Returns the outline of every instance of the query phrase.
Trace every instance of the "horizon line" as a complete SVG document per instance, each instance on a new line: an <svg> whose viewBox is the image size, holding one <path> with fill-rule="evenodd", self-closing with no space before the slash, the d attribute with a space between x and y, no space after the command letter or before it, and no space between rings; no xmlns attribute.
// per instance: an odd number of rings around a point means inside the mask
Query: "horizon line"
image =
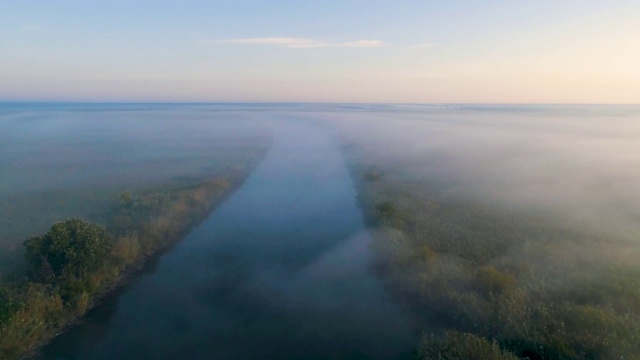
<svg viewBox="0 0 640 360"><path fill-rule="evenodd" d="M510 105L514 106L519 105L525 106L538 105L550 106L554 105L563 106L590 105L599 105L640 106L640 103L569 103L559 102L555 103L535 102L517 102L512 103L506 102L503 103L499 102L328 102L298 101L91 101L73 100L69 101L53 100L0 100L0 105L15 104L31 104L52 105L57 104L80 105L114 105L118 104L129 105L228 105L232 104L279 105L432 105Z"/></svg>

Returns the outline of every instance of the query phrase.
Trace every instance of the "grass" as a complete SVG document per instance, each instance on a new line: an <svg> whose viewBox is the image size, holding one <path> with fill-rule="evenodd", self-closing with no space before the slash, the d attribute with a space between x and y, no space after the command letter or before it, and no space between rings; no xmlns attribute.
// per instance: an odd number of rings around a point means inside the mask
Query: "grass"
<svg viewBox="0 0 640 360"><path fill-rule="evenodd" d="M359 193L359 202L372 229L375 260L374 269L394 298L413 314L421 329L439 328L444 335L427 334L417 353L421 359L605 359L640 359L640 266L636 263L602 255L600 249L618 246L614 239L602 238L568 229L543 216L493 207L480 203L443 197L432 184L406 180L390 171L367 165L363 157L351 151L350 165Z"/></svg>

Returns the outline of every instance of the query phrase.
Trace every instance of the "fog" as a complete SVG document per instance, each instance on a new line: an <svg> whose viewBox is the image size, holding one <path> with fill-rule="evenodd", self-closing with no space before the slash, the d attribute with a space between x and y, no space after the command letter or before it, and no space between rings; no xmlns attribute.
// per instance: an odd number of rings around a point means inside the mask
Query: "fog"
<svg viewBox="0 0 640 360"><path fill-rule="evenodd" d="M640 230L640 115L639 107L576 106L522 106L518 107L496 106L452 106L432 107L409 106L391 108L384 112L374 111L334 114L323 117L337 127L345 142L355 144L365 155L366 161L387 171L388 175L402 178L406 183L438 184L429 195L444 199L474 200L512 210L545 214L564 226L611 240L637 241Z"/></svg>
<svg viewBox="0 0 640 360"><path fill-rule="evenodd" d="M250 121L252 115L218 109L202 109L198 107L171 106L163 107L128 106L121 105L114 108L95 106L53 106L34 109L17 107L12 113L6 110L0 119L0 195L16 194L54 189L137 183L160 182L175 176L197 175L232 163L238 155L230 152L224 156L225 147L230 144L255 141L257 137L266 136L266 130L260 122Z"/></svg>
<svg viewBox="0 0 640 360"><path fill-rule="evenodd" d="M160 258L148 276L143 276L105 313L98 310L86 324L59 338L44 351L44 359L71 358L82 359L139 358L172 359L184 356L195 359L225 358L392 358L410 352L417 339L409 320L370 271L371 255L369 250L370 238L357 205L355 189L337 143L325 130L315 124L274 111L261 117L274 138L266 157L243 186L168 254Z"/></svg>
<svg viewBox="0 0 640 360"><path fill-rule="evenodd" d="M21 243L29 237L43 233L54 222L73 216L79 216L101 222L103 214L123 190L139 191L182 179L214 174L241 163L244 159L268 146L270 135L262 120L257 120L253 112L239 112L227 107L186 106L182 105L121 105L9 104L0 107L0 277L21 259Z"/></svg>
<svg viewBox="0 0 640 360"><path fill-rule="evenodd" d="M73 215L98 221L122 189L138 191L223 171L259 153L265 157L245 183L176 247L149 266L141 277L93 312L87 323L55 341L43 354L43 358L178 357L191 350L194 358L314 356L321 358L352 355L386 358L410 353L422 331L439 332L449 326L491 338L539 341L562 339L536 320L539 313L551 318L584 310L564 306L573 302L600 309L604 300L618 323L638 317L634 287L625 282L636 275L604 264L636 269L640 256L640 107L634 106L291 105L235 104L227 105L89 105L0 108L0 243L5 251L0 262L12 266L19 258L19 243L27 237L45 231L52 222ZM595 329L575 322L566 344L584 343L580 329ZM372 220L382 203L396 219ZM557 301L565 313L538 308ZM365 180L362 170L373 169L380 178ZM606 283L628 275L611 290ZM436 314L423 323L426 308Z"/></svg>
<svg viewBox="0 0 640 360"><path fill-rule="evenodd" d="M315 120L333 127L353 168L354 180L359 183L362 208L372 220L376 272L394 298L413 314L420 330L441 334L445 330L468 332L487 342L495 340L518 357L536 359L596 359L635 358L640 351L640 295L637 283L640 259L640 106L380 106L309 115ZM436 355L448 347L434 344ZM453 340L454 347L465 348L458 340Z"/></svg>

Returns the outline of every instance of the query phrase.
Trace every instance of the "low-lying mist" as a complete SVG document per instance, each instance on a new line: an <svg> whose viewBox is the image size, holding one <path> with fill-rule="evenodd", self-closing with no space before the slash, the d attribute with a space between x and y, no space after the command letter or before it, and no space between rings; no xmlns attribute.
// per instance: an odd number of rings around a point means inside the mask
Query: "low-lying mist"
<svg viewBox="0 0 640 360"><path fill-rule="evenodd" d="M375 270L393 296L413 310L420 319L419 329L430 331L452 330L472 333L470 343L498 341L504 350L529 359L585 359L634 358L639 353L640 293L640 238L640 107L591 106L454 106L444 107L394 106L312 116L317 120L330 123L340 138L360 192L362 208L374 227ZM460 335L451 335L441 343L425 340L424 353L438 353L459 343Z"/></svg>
<svg viewBox="0 0 640 360"><path fill-rule="evenodd" d="M241 163L268 146L269 134L264 122L251 112L240 112L221 107L167 105L163 106L123 105L24 105L4 106L0 111L0 276L22 258L20 245L26 238L42 233L54 222L73 216L79 216L101 222L103 212L116 200L119 193L126 189L132 191L148 189L168 183L214 174Z"/></svg>
<svg viewBox="0 0 640 360"><path fill-rule="evenodd" d="M367 162L386 171L389 176L401 178L408 184L414 183L431 184L432 196L444 199L475 200L513 210L548 214L564 225L580 231L614 240L637 241L640 228L640 107L527 107L523 108L485 107L421 108L417 106L401 111L332 114L330 120L339 130L341 136L360 147Z"/></svg>
<svg viewBox="0 0 640 360"><path fill-rule="evenodd" d="M158 261L158 267L146 281L175 300L205 294L206 306L176 307L159 298L150 306L147 289L135 285L113 316L123 329L110 325L109 339L126 347L132 332L154 345L154 351L167 357L165 344L147 332L150 322L156 334L173 340L173 317L199 324L207 331L190 328L171 346L194 346L206 358L214 354L263 353L278 354L334 354L354 351L380 358L406 351L416 334L435 333L420 347L423 355L469 341L529 359L637 359L640 352L640 116L639 106L447 106L395 105L138 105L0 108L0 275L17 260L20 242L45 230L55 221L77 215L96 222L122 190L142 190L168 184L180 184L242 164L247 158L260 163L234 195L180 245ZM101 353L120 350L107 346L70 346L62 340L51 351ZM205 321L220 311L231 325ZM125 215L135 199L125 195ZM215 344L206 337L219 330ZM245 350L248 342L261 345ZM87 343L77 333L77 344ZM176 207L189 207L187 200Z"/></svg>

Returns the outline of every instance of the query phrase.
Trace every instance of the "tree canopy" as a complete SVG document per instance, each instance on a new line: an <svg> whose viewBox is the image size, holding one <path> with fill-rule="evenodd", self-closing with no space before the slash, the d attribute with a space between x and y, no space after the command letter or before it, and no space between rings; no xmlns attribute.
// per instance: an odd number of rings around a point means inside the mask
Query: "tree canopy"
<svg viewBox="0 0 640 360"><path fill-rule="evenodd" d="M24 242L26 249L26 255L31 267L33 275L40 280L53 281L59 281L70 276L78 278L84 278L93 271L99 269L110 259L113 243L111 237L104 228L96 224L91 223L79 218L71 218L54 224L46 234L30 238Z"/></svg>

